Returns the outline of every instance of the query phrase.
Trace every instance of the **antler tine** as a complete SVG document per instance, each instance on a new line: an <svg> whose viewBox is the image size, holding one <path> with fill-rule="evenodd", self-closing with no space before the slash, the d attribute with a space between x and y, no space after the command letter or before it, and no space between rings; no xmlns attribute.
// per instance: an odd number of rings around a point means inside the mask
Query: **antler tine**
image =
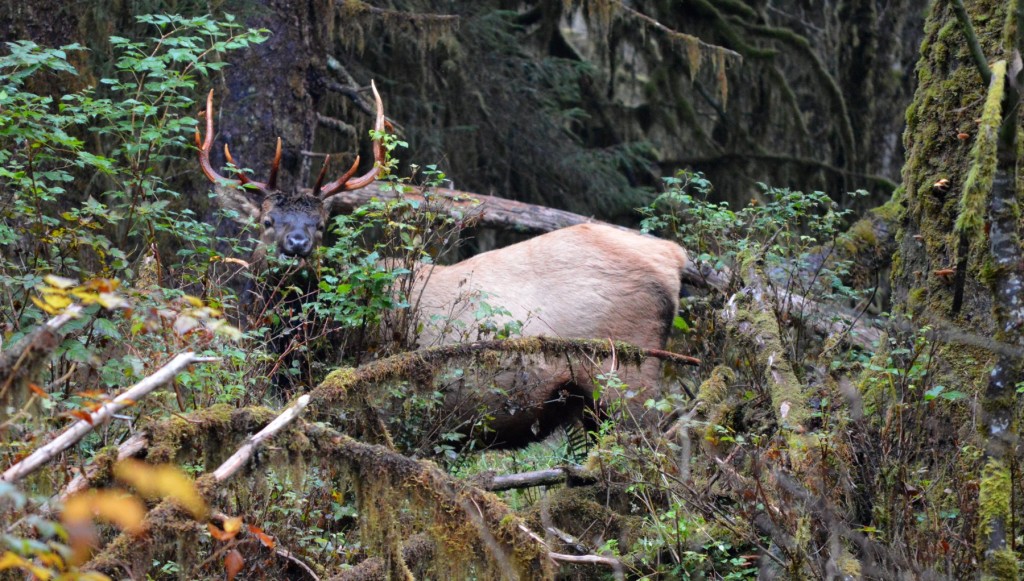
<svg viewBox="0 0 1024 581"><path fill-rule="evenodd" d="M212 148L214 132L213 129L213 96L214 92L212 88L208 95L206 107L206 132L205 139L202 139L198 127L195 134L196 145L199 150L199 161L202 170L209 180L215 183L229 182L236 181L225 178L214 170L210 161L210 152Z"/></svg>
<svg viewBox="0 0 1024 581"><path fill-rule="evenodd" d="M354 179L350 179L358 164L358 156L353 167L340 178L326 185L321 196L327 197L343 190L352 190L364 187L372 183L377 176L384 161L384 147L379 138L373 141L373 146L375 162L373 168L364 175ZM373 81L371 81L371 88L375 99L377 111L374 129L379 134L385 131L385 120L382 100Z"/></svg>
<svg viewBox="0 0 1024 581"><path fill-rule="evenodd" d="M330 157L331 156L327 155L324 161L313 190L313 195L317 196L322 184L328 168L330 161Z"/></svg>
<svg viewBox="0 0 1024 581"><path fill-rule="evenodd" d="M277 181L278 173L282 152L282 142L279 136L277 140L275 156L273 161L269 178L266 186L273 191L277 188Z"/></svg>
<svg viewBox="0 0 1024 581"><path fill-rule="evenodd" d="M211 88L207 98L206 113L206 132L205 139L201 139L198 128L195 134L196 145L199 149L199 160L203 173L214 183L226 183L237 185L253 187L265 193L269 190L267 185L250 179L239 170L238 179L227 179L214 170L210 158L214 138L213 109L213 98L214 92ZM227 143L224 150L226 160L232 165L240 169L231 156ZM276 163L280 157L280 138L278 144L277 159L271 176L276 173L277 167Z"/></svg>
<svg viewBox="0 0 1024 581"><path fill-rule="evenodd" d="M343 185L354 175L358 168L360 160L360 156L357 155L351 167L338 179L328 184L321 195L321 196L325 198L337 192L339 184ZM314 190L315 194L318 190Z"/></svg>

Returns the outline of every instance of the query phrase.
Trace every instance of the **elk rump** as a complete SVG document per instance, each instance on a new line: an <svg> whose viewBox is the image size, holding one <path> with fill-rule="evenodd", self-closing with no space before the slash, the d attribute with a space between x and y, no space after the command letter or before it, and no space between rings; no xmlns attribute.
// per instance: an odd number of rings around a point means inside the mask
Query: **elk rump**
<svg viewBox="0 0 1024 581"><path fill-rule="evenodd" d="M583 224L551 232L505 248L487 252L450 266L434 266L417 272L410 297L421 329L417 345L424 347L474 338L466 335L479 323L480 301L500 309L491 324L522 323L521 335L616 340L646 348L663 349L678 307L682 273L688 261L686 252L675 243L606 225ZM597 374L609 372L609 362L534 359L517 369L500 370L486 386L461 378L445 385L447 416L472 427L468 434L474 441L493 448L516 448L545 438L556 428L582 419L585 427L594 428L602 406L595 396ZM636 369L618 369L615 373L629 389L615 389L603 395L605 400L631 392L626 407L633 422L645 424L643 404L660 380L659 362L651 360Z"/></svg>

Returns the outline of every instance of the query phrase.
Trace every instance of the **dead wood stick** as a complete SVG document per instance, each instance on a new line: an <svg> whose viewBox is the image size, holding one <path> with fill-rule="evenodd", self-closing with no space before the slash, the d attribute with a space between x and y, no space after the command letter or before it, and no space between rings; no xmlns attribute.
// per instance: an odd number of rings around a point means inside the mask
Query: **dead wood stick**
<svg viewBox="0 0 1024 581"><path fill-rule="evenodd" d="M594 477L586 473L582 467L577 465L554 468L507 475L493 475L484 478L474 479L474 483L484 489L492 491L500 491L512 489L518 489L558 484L572 480L587 482L594 482Z"/></svg>
<svg viewBox="0 0 1024 581"><path fill-rule="evenodd" d="M241 468L251 457L257 447L264 441L272 437L300 415L310 401L310 396L307 394L299 397L295 404L287 409L256 434L250 437L234 454L214 471L213 476L219 482L223 482Z"/></svg>
<svg viewBox="0 0 1024 581"><path fill-rule="evenodd" d="M50 461L57 455L73 445L97 426L105 422L118 412L140 400L159 387L169 382L189 365L200 362L216 361L218 358L198 357L192 352L187 352L175 356L172 360L152 374L148 376L114 399L90 414L88 421L80 419L59 436L7 470L0 479L7 482L15 482L30 474Z"/></svg>
<svg viewBox="0 0 1024 581"><path fill-rule="evenodd" d="M607 566L612 568L616 579L624 579L623 568L622 563L616 559L594 555L585 555L577 556L554 552L550 550L550 547L546 541L536 533L532 531L523 524L519 524L519 529L547 550L546 555L549 559L555 562L559 562L579 564L597 564Z"/></svg>
<svg viewBox="0 0 1024 581"><path fill-rule="evenodd" d="M557 562L577 564L593 564L606 566L612 568L617 579L624 579L623 567L622 563L617 559L595 555L571 555L552 552L547 554L551 559Z"/></svg>

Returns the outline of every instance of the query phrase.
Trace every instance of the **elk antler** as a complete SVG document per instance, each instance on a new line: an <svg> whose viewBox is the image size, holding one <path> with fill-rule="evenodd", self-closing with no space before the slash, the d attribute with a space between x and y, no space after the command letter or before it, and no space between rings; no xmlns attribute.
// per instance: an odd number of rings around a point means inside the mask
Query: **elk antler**
<svg viewBox="0 0 1024 581"><path fill-rule="evenodd" d="M276 151L269 179L267 183L258 182L250 179L242 172L238 173L238 180L226 178L215 171L210 161L210 153L212 149L214 135L213 126L213 90L211 90L207 98L206 113L206 133L205 140L202 140L198 128L195 134L196 145L199 150L199 160L203 173L214 183L228 183L256 189L268 194L275 190L282 149L281 137L277 138ZM239 167L234 161L231 155L227 143L224 147L225 156L228 162L235 167Z"/></svg>
<svg viewBox="0 0 1024 581"><path fill-rule="evenodd" d="M353 175L357 169L359 162L359 157L357 156L355 162L347 172L338 179L325 185L320 193L321 197L326 198L340 191L347 191L362 188L372 183L378 174L384 159L384 147L379 138L373 141L374 159L374 165L372 169L362 176L352 179ZM375 99L377 111L374 129L379 134L385 130L385 120L382 100L372 80L371 87ZM318 184L322 182L323 169ZM314 189L314 194L320 189L318 187ZM329 160L325 160L324 168Z"/></svg>

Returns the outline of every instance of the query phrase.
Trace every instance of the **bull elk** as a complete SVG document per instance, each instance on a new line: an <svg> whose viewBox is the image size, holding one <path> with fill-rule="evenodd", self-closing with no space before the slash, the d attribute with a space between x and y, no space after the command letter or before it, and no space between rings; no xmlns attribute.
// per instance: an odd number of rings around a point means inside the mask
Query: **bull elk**
<svg viewBox="0 0 1024 581"><path fill-rule="evenodd" d="M267 182L254 181L239 171L237 179L226 178L214 170L210 158L214 138L213 121L213 92L211 89L206 102L206 135L203 141L198 130L195 135L201 169L208 179L219 186L217 200L224 209L234 210L243 224L251 220L261 225L260 243L257 248L258 258L271 246L276 246L284 256L306 258L319 243L323 234L331 205L331 197L341 192L362 188L373 182L377 175L384 157L384 148L379 139L374 141L374 167L361 177L353 177L358 168L360 157L356 156L354 163L341 177L327 184L323 183L330 161L329 155L325 160L315 185L311 192L296 188L288 193L277 188L277 179L281 157L281 141L278 137L275 155ZM382 101L375 85L371 84L376 106L375 131L384 132L385 122ZM224 149L225 157L230 164L235 165L226 143Z"/></svg>
<svg viewBox="0 0 1024 581"><path fill-rule="evenodd" d="M685 250L673 243L606 225L583 224L554 231L508 247L487 252L450 266L433 265L415 272L410 294L423 327L419 340L421 346L458 342L461 338L453 319L470 326L476 323L471 309L457 307L469 297L486 295L488 302L505 308L508 320L523 321L523 335L569 338L610 338L653 349L664 348L677 307L683 272L689 262ZM548 362L532 360L526 373L507 372L497 379L498 390L470 384L452 386L445 403L453 418L466 418L485 409L490 419L483 435L472 434L492 447L512 448L543 439L560 426L576 421L596 406L593 376L600 369L596 362ZM213 131L212 93L206 109L206 140L200 144L200 163L206 176L218 184L241 190L237 193L221 192L218 198L225 207L237 209L242 220L252 218L262 225L262 243L276 243L283 254L305 258L321 239L330 208L330 196L339 191L362 187L374 180L376 170L351 180L355 165L342 177L322 188L323 170L312 193L281 193L275 183L280 147L267 184L254 182L242 176L237 180L226 179L214 171L209 160ZM660 373L657 362L649 361L637 370L623 370L620 377L641 393L657 384ZM381 97L374 91L377 107L376 129L384 130ZM379 163L380 143L374 143Z"/></svg>

